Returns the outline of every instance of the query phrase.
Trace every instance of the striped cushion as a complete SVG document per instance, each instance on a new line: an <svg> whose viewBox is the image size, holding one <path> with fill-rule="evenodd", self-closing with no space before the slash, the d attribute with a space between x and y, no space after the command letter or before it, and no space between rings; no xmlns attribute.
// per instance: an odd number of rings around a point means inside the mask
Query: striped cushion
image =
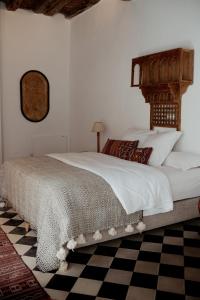
<svg viewBox="0 0 200 300"><path fill-rule="evenodd" d="M139 141L130 141L118 140L108 139L102 151L102 153L113 156L123 159L125 159L127 160L129 156L129 153L137 147Z"/></svg>
<svg viewBox="0 0 200 300"><path fill-rule="evenodd" d="M127 160L134 161L139 162L137 163L147 164L153 149L152 147L147 147L145 148L137 148L130 151L128 155Z"/></svg>

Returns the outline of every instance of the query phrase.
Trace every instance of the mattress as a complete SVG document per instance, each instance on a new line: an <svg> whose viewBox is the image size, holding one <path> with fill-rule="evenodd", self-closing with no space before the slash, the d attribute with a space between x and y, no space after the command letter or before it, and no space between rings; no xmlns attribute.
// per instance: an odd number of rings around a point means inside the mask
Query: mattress
<svg viewBox="0 0 200 300"><path fill-rule="evenodd" d="M196 197L200 196L200 168L195 168L188 170L184 171L176 168L164 166L158 167L159 171L160 170L167 176L171 186L172 192L173 200L176 201L184 199Z"/></svg>

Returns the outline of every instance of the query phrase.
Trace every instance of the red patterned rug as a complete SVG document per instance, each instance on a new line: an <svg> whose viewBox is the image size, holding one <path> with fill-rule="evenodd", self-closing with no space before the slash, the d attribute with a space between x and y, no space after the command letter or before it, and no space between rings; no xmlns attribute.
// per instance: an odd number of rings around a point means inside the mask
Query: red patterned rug
<svg viewBox="0 0 200 300"><path fill-rule="evenodd" d="M16 251L4 232L0 229L0 299L3 300L7 299L20 300L50 300L50 298L42 288L36 279L31 271L30 271Z"/></svg>

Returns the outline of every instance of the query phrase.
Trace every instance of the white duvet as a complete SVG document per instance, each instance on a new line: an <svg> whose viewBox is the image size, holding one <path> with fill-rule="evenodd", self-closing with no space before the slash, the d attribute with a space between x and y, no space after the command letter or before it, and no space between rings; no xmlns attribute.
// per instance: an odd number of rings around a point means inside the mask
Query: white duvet
<svg viewBox="0 0 200 300"><path fill-rule="evenodd" d="M152 167L134 162L124 160L111 156L103 154L91 152L84 152L82 153L69 153L49 154L48 156L61 161L67 164L90 171L102 177L109 184L128 215L129 214L142 210L144 216L152 215L169 211L173 209L173 201L169 182L166 176L160 171Z"/></svg>

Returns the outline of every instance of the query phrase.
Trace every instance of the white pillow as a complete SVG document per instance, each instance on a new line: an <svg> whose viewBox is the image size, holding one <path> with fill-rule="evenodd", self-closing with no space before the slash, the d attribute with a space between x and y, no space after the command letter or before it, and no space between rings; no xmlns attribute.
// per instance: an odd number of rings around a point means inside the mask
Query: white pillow
<svg viewBox="0 0 200 300"><path fill-rule="evenodd" d="M168 132L158 133L151 135L148 136L146 140L142 143L141 147L152 147L153 149L152 153L149 160L148 164L154 166L160 166L164 161L172 150L175 144L178 140L180 137L182 133L179 131L170 131Z"/></svg>
<svg viewBox="0 0 200 300"><path fill-rule="evenodd" d="M183 152L171 152L165 161L163 165L172 167L184 170L186 170L200 166L200 154L191 153Z"/></svg>
<svg viewBox="0 0 200 300"><path fill-rule="evenodd" d="M156 133L152 130L145 129L129 128L125 134L123 135L122 140L128 140L130 141L139 140L139 145L137 146L141 147L142 143L146 140L149 135L155 134Z"/></svg>
<svg viewBox="0 0 200 300"><path fill-rule="evenodd" d="M169 132L173 131L176 131L176 128L161 127L154 127L154 131L156 131L156 133L168 132L171 131Z"/></svg>

